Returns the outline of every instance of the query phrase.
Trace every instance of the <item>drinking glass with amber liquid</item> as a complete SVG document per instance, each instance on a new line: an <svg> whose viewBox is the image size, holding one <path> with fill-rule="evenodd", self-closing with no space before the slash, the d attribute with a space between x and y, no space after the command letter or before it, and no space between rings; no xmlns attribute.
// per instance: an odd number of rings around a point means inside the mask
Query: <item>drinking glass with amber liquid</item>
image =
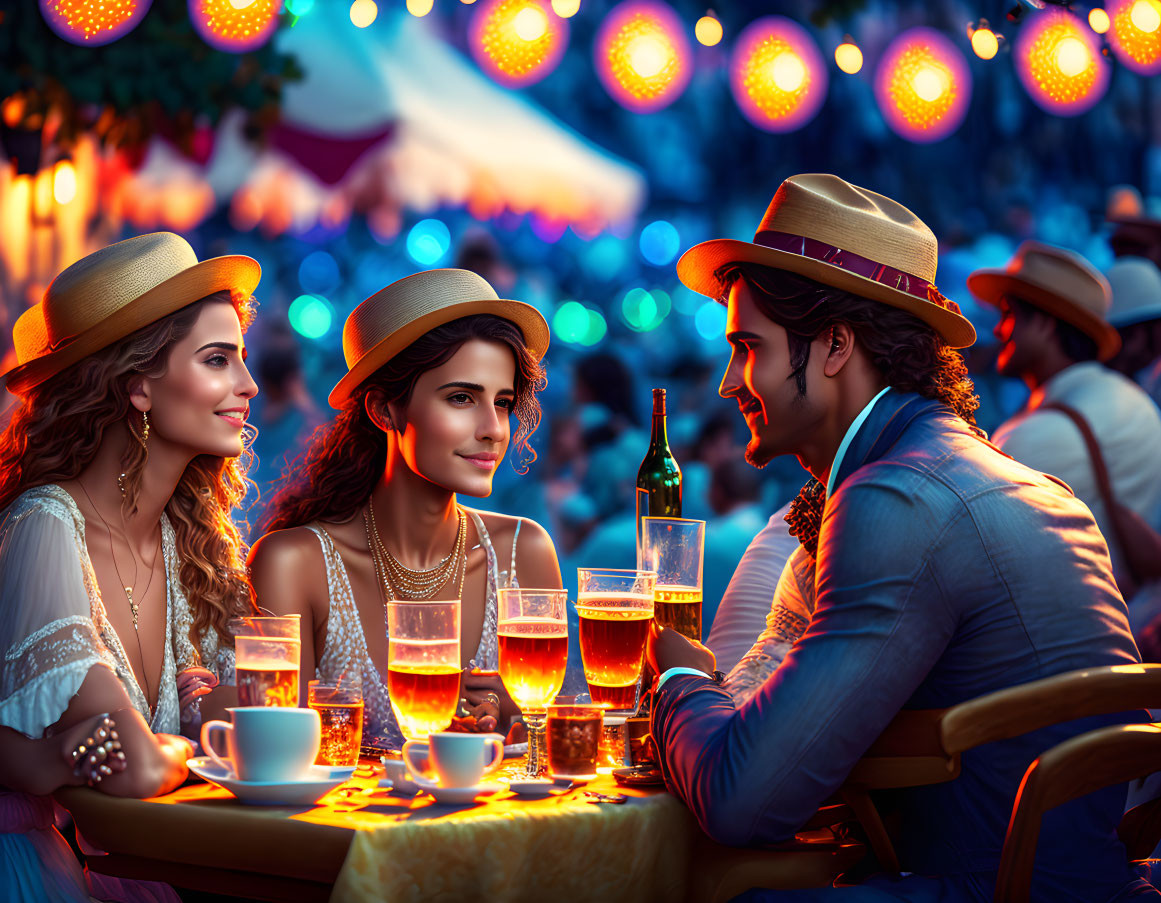
<svg viewBox="0 0 1161 903"><path fill-rule="evenodd" d="M498 625L499 671L506 690L521 710L529 738L527 776L536 777L547 772L545 752L545 720L547 708L563 687L568 651L567 624L567 591L524 588L503 588L498 592Z"/></svg>
<svg viewBox="0 0 1161 903"><path fill-rule="evenodd" d="M451 724L460 696L461 673L460 654L460 601L398 601L386 602L388 626L388 691L392 708L401 731L407 739L426 740L430 733L443 730Z"/></svg>
<svg viewBox="0 0 1161 903"><path fill-rule="evenodd" d="M315 764L337 766L357 765L362 736L364 716L364 702L361 688L356 680L348 679L345 675L337 680L310 680L308 686L308 706L319 713L321 725L320 745Z"/></svg>
<svg viewBox="0 0 1161 903"><path fill-rule="evenodd" d="M240 706L294 707L299 706L300 628L300 615L276 617L250 617L230 619L229 626L235 638L236 680Z"/></svg>
<svg viewBox="0 0 1161 903"><path fill-rule="evenodd" d="M654 619L659 625L673 629L690 639L700 643L702 639L702 589L705 529L705 521L665 517L647 517L642 519L642 559L645 566L657 572L657 581L654 587Z"/></svg>
<svg viewBox="0 0 1161 903"><path fill-rule="evenodd" d="M632 713L636 706L649 626L653 616L656 573L652 571L578 568L578 595L576 606L579 618L581 656L592 702L613 712Z"/></svg>

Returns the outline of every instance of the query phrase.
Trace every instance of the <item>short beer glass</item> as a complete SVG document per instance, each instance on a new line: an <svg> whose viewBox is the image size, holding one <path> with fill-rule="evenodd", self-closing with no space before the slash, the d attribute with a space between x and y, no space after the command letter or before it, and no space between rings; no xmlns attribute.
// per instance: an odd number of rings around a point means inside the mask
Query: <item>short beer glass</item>
<svg viewBox="0 0 1161 903"><path fill-rule="evenodd" d="M461 680L460 647L460 600L436 601L398 601L386 602L388 625L388 691L392 708L401 731L407 739L426 740L430 733L443 730L450 725L459 701Z"/></svg>
<svg viewBox="0 0 1161 903"><path fill-rule="evenodd" d="M642 565L657 572L657 581L654 587L654 620L662 626L674 629L686 637L700 643L702 639L702 588L705 528L705 521L675 518L645 517L642 522Z"/></svg>
<svg viewBox="0 0 1161 903"><path fill-rule="evenodd" d="M338 766L357 765L362 736L364 716L364 702L361 688L358 683L342 678L338 680L310 680L308 686L308 706L319 713L321 725L321 740L316 764Z"/></svg>
<svg viewBox="0 0 1161 903"><path fill-rule="evenodd" d="M603 708L595 705L553 705L548 708L547 727L548 770L553 777L564 777L576 780L591 780L596 777L602 726Z"/></svg>
<svg viewBox="0 0 1161 903"><path fill-rule="evenodd" d="M581 653L592 702L612 711L631 713L637 705L638 686L641 675L649 626L653 616L656 573L652 571L578 568L578 596L576 605L578 614Z"/></svg>
<svg viewBox="0 0 1161 903"><path fill-rule="evenodd" d="M300 627L300 615L278 617L250 617L231 619L230 628L235 638L236 676L239 706L299 707Z"/></svg>
<svg viewBox="0 0 1161 903"><path fill-rule="evenodd" d="M563 687L568 654L567 591L554 589L504 588L498 592L498 625L499 671L506 690L520 708L528 731L529 743L527 774L533 778L545 773L544 738L546 709Z"/></svg>

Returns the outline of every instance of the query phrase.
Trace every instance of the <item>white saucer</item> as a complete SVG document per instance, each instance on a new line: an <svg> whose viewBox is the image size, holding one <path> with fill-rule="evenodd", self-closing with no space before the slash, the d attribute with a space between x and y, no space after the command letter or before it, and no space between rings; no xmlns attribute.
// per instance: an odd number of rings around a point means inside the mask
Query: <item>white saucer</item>
<svg viewBox="0 0 1161 903"><path fill-rule="evenodd" d="M421 790L433 796L438 803L455 804L473 802L478 796L489 795L505 790L502 785L494 782L485 782L472 787L442 787L438 786L428 787L421 786Z"/></svg>
<svg viewBox="0 0 1161 903"><path fill-rule="evenodd" d="M208 757L199 757L186 760L190 771L207 781L228 790L244 803L259 805L312 805L331 790L350 779L354 771L354 766L341 767L312 765L305 779L288 782L254 782L237 779L231 773Z"/></svg>
<svg viewBox="0 0 1161 903"><path fill-rule="evenodd" d="M527 778L523 779L513 779L508 782L510 790L514 793L529 798L541 798L567 791L571 786L571 781L567 779L560 781L549 779L538 779Z"/></svg>

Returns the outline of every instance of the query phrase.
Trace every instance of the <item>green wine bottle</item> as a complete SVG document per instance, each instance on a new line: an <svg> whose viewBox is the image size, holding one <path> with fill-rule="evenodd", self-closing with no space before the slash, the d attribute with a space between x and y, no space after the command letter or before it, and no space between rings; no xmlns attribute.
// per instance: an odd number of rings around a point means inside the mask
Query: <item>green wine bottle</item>
<svg viewBox="0 0 1161 903"><path fill-rule="evenodd" d="M636 535L638 568L641 562L642 530L642 518L647 516L662 517L680 517L682 513L682 478L681 471L668 445L666 423L666 390L662 388L653 388L653 408L650 444L639 469L636 481Z"/></svg>

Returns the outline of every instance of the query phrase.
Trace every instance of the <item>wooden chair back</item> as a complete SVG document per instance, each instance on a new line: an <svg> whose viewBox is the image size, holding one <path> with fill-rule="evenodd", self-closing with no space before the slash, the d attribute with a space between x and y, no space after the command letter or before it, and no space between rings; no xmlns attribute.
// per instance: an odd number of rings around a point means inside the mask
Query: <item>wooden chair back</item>
<svg viewBox="0 0 1161 903"><path fill-rule="evenodd" d="M984 744L1009 739L1052 725L1097 715L1161 707L1161 664L1130 664L1075 670L993 692L946 709L901 711L853 769L839 795L854 810L882 867L889 872L899 872L899 862L892 843L868 793L873 790L920 786L954 780L959 774L961 753Z"/></svg>
<svg viewBox="0 0 1161 903"><path fill-rule="evenodd" d="M1049 810L1100 789L1132 780L1157 771L1161 762L1161 725L1147 724L1104 727L1066 740L1044 753L1029 766L1016 798L1002 854L994 900L998 903L1028 903L1032 881L1037 843L1043 814Z"/></svg>

